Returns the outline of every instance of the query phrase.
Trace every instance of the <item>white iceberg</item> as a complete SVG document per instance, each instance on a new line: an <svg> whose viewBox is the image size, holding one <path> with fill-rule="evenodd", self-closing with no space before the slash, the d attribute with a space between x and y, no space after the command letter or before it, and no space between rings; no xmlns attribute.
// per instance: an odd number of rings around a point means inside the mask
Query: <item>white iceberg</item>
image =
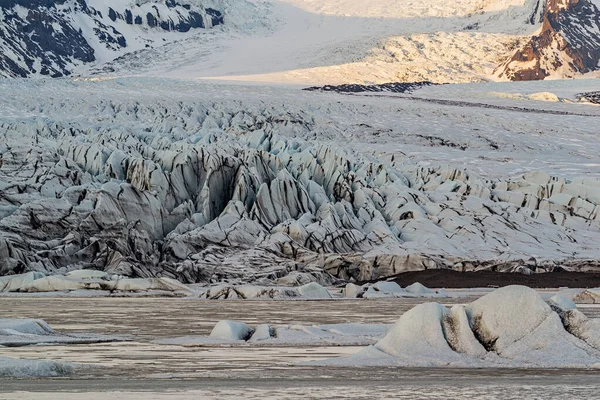
<svg viewBox="0 0 600 400"><path fill-rule="evenodd" d="M437 293L435 290L428 288L420 283L419 282L415 282L404 289L406 292L417 295L436 295Z"/></svg>
<svg viewBox="0 0 600 400"><path fill-rule="evenodd" d="M347 298L356 298L360 296L364 293L364 288L355 284L351 283L347 283L343 290L343 296Z"/></svg>
<svg viewBox="0 0 600 400"><path fill-rule="evenodd" d="M325 288L319 284L315 282L311 282L298 288L298 291L301 296L308 299L331 299L332 297L329 291Z"/></svg>
<svg viewBox="0 0 600 400"><path fill-rule="evenodd" d="M256 327L249 340L251 342L265 341L270 339L276 335L275 329L268 324L261 324Z"/></svg>
<svg viewBox="0 0 600 400"><path fill-rule="evenodd" d="M25 286L38 279L43 278L45 274L38 272L29 272L27 273L0 277L0 292L14 292L19 291L21 287Z"/></svg>
<svg viewBox="0 0 600 400"><path fill-rule="evenodd" d="M466 306L455 306L450 310L436 302L418 305L401 316L384 338L353 356L318 362L327 365L393 365L411 367L451 366L456 367L587 368L600 368L600 320L590 320L577 310L559 310L560 314L547 304L535 290L520 286L508 286L490 293Z"/></svg>
<svg viewBox="0 0 600 400"><path fill-rule="evenodd" d="M210 335L211 338L228 340L248 340L251 336L254 330L249 327L245 324L241 322L230 321L226 320L222 320L217 323L211 332Z"/></svg>

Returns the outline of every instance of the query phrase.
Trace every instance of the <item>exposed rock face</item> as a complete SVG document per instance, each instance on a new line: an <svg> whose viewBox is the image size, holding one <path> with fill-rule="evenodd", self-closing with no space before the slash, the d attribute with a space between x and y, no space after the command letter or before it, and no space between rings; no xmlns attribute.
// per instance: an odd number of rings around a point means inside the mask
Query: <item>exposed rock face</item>
<svg viewBox="0 0 600 400"><path fill-rule="evenodd" d="M144 33L145 39L139 37L143 30L162 32L186 32L192 29L207 28L223 23L223 16L221 12L211 8L204 8L173 0L138 3L124 3L121 9L114 9L100 1L70 0L43 1L39 0L8 0L0 2L0 76L25 77L36 74L54 77L59 77L71 74L74 66L100 59L117 57L134 42L136 48L153 45L152 34Z"/></svg>
<svg viewBox="0 0 600 400"><path fill-rule="evenodd" d="M516 81L529 80L539 80L550 76L569 77L596 70L600 59L600 13L597 7L589 0L547 0L541 28L539 33L534 36L506 62L496 69L495 73L498 77Z"/></svg>

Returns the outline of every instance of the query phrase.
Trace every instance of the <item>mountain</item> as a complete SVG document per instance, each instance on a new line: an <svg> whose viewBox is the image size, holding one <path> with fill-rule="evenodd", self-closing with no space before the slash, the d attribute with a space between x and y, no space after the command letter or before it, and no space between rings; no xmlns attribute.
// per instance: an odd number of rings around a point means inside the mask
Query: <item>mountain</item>
<svg viewBox="0 0 600 400"><path fill-rule="evenodd" d="M112 76L135 75L184 78L210 78L326 85L352 83L361 84L430 81L438 83L450 83L492 80L525 80L570 77L596 70L600 59L600 14L593 0L433 0L416 6L411 0L379 0L367 3L350 0L316 2L307 0L88 0L0 0L0 76L11 77L108 75Z"/></svg>
<svg viewBox="0 0 600 400"><path fill-rule="evenodd" d="M153 46L156 42L160 44L193 30L213 27L224 23L222 11L176 0L123 2L119 1L79 0L0 0L0 76L21 77L36 75L59 77L71 74L74 67L85 63L104 62L113 59L122 54Z"/></svg>
<svg viewBox="0 0 600 400"><path fill-rule="evenodd" d="M498 77L513 80L537 80L549 77L572 77L576 75L593 71L599 69L600 53L600 12L594 3L588 0L547 0L540 32L534 36L508 60L495 71Z"/></svg>

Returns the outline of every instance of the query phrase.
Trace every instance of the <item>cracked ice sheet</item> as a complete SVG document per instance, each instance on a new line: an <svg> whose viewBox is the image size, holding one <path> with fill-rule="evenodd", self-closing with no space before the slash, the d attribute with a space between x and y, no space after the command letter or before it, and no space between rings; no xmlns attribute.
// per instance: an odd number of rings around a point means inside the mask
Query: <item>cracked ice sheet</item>
<svg viewBox="0 0 600 400"><path fill-rule="evenodd" d="M119 102L127 99L146 104L169 102L198 102L197 92L220 108L237 108L235 102L241 102L250 110L263 104L309 115L320 125L318 131L305 138L349 148L389 163L394 155L394 166L411 165L429 166L444 165L463 167L484 177L506 178L534 170L542 170L550 174L568 178L583 175L600 177L600 165L595 158L600 152L600 143L594 128L600 115L600 108L584 105L503 99L484 94L491 91L515 91L514 83L446 85L418 90L414 95L419 97L468 100L505 105L590 114L586 116L563 115L559 116L531 113L423 103L400 98L380 98L299 92L297 88L215 84L155 78L129 78L97 82L41 81L1 81L0 87L4 93L15 93L1 100L0 118L6 121L25 122L32 116L75 122L92 127L100 121L91 113L84 113L79 99L85 98L88 105L110 99ZM600 88L594 80L527 82L525 92L551 92L566 96ZM453 145L433 145L422 136L447 140Z"/></svg>

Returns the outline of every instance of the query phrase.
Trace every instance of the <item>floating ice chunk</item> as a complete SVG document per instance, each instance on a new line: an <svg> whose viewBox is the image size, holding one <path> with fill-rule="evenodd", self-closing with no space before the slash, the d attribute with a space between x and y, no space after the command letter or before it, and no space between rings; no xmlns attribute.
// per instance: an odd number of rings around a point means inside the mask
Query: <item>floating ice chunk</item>
<svg viewBox="0 0 600 400"><path fill-rule="evenodd" d="M20 319L10 318L6 319L0 318L0 346L5 346L9 347L45 344L87 343L91 343L110 342L123 339L119 337L80 333L74 334L64 334L54 331L45 321L38 319Z"/></svg>
<svg viewBox="0 0 600 400"><path fill-rule="evenodd" d="M45 274L38 272L29 272L27 273L0 277L0 292L12 292L19 291L23 287L28 285L34 281L38 279L43 278Z"/></svg>
<svg viewBox="0 0 600 400"><path fill-rule="evenodd" d="M454 306L450 311L442 305L435 303L421 304L406 312L381 340L374 345L350 357L325 361L325 365L395 365L416 367L433 366L478 367L497 367L600 368L600 320L589 320L576 309L554 311L535 290L520 286L509 286L495 291L466 306Z"/></svg>
<svg viewBox="0 0 600 400"><path fill-rule="evenodd" d="M363 288L359 286L352 283L349 283L344 287L343 292L344 297L349 298L356 298L363 294L364 290Z"/></svg>
<svg viewBox="0 0 600 400"><path fill-rule="evenodd" d="M570 299L562 296L558 294L556 294L549 299L548 302L550 305L555 307L561 310L565 311L569 310L573 310L577 308L576 304Z"/></svg>
<svg viewBox="0 0 600 400"><path fill-rule="evenodd" d="M74 270L67 273L66 276L72 279L78 280L91 279L109 279L109 275L104 271L92 270Z"/></svg>
<svg viewBox="0 0 600 400"><path fill-rule="evenodd" d="M420 283L416 282L403 289L407 292L417 295L433 295L438 294L433 290L426 287Z"/></svg>
<svg viewBox="0 0 600 400"><path fill-rule="evenodd" d="M268 340L275 336L275 330L270 325L266 324L261 324L256 327L249 340L251 342Z"/></svg>
<svg viewBox="0 0 600 400"><path fill-rule="evenodd" d="M44 321L40 319L14 319L0 319L0 335L44 335L53 334L54 330Z"/></svg>
<svg viewBox="0 0 600 400"><path fill-rule="evenodd" d="M252 336L253 330L244 323L224 320L218 322L210 333L210 337L219 339L232 340L247 340Z"/></svg>
<svg viewBox="0 0 600 400"><path fill-rule="evenodd" d="M496 351L501 357L516 361L526 366L547 367L578 367L600 365L600 352L596 351L577 338L566 331L558 314L551 312L538 326L529 331L521 338ZM524 318L513 318L521 321L524 325L528 325Z"/></svg>
<svg viewBox="0 0 600 400"><path fill-rule="evenodd" d="M298 288L300 295L306 298L315 299L328 299L332 298L330 292L325 288L319 284L315 282L311 282Z"/></svg>
<svg viewBox="0 0 600 400"><path fill-rule="evenodd" d="M363 291L362 297L366 299L386 298L390 298L395 297L393 293L382 292L377 290L372 286L368 286L364 292Z"/></svg>
<svg viewBox="0 0 600 400"><path fill-rule="evenodd" d="M583 304L595 304L600 303L600 289L596 288L594 289L579 290L575 292L571 292L571 296L570 297L573 302ZM563 295L563 292L559 292L558 295Z"/></svg>
<svg viewBox="0 0 600 400"><path fill-rule="evenodd" d="M124 291L136 292L141 291L158 290L175 292L179 291L184 292L190 292L189 288L178 281L170 278L160 277L162 278L126 278L108 282L104 287L109 290Z"/></svg>
<svg viewBox="0 0 600 400"><path fill-rule="evenodd" d="M600 319L588 319L581 311L574 309L565 311L561 316L564 326L568 332L584 341L596 349L600 351Z"/></svg>
<svg viewBox="0 0 600 400"><path fill-rule="evenodd" d="M410 361L411 365L418 366L432 366L438 364L448 364L462 361L462 356L451 348L446 339L442 322L449 314L447 309L442 305L435 303L426 303L417 306L402 315L398 321L392 327L386 336L375 345L376 348L390 355Z"/></svg>
<svg viewBox="0 0 600 400"><path fill-rule="evenodd" d="M494 347L497 352L501 352L510 345L533 331L548 318L552 311L549 305L545 303L536 291L523 286L508 286L496 290L471 303L469 307L470 323L482 342Z"/></svg>
<svg viewBox="0 0 600 400"><path fill-rule="evenodd" d="M89 288L91 287L85 283L70 279L66 277L58 275L52 275L37 279L21 287L19 291L28 292L42 292L65 291L71 291Z"/></svg>
<svg viewBox="0 0 600 400"><path fill-rule="evenodd" d="M73 371L73 366L72 364L53 361L29 360L14 359L6 357L0 357L0 377L43 377L70 376Z"/></svg>
<svg viewBox="0 0 600 400"><path fill-rule="evenodd" d="M405 290L401 288L398 284L394 282L381 281L376 283L372 286L372 287L379 292L392 294L397 293L405 293Z"/></svg>

